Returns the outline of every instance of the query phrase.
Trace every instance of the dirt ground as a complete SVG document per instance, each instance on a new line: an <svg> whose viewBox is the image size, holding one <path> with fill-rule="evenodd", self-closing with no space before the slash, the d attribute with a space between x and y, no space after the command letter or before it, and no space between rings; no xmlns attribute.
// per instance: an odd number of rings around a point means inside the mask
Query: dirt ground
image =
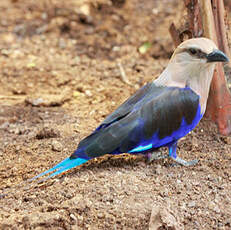
<svg viewBox="0 0 231 230"><path fill-rule="evenodd" d="M43 183L34 184L29 188L20 183L29 179L59 162L70 155L76 148L80 140L94 130L101 121L121 103L140 87L157 76L164 69L173 50L172 41L168 32L169 23L181 21L183 9L182 1L172 0L130 0L123 4L124 0L71 0L67 1L51 0L1 0L0 5L0 171L0 194L8 193L0 196L0 229L148 229L151 215L152 228L159 220L162 224L159 229L218 229L227 230L231 228L231 137L224 137L218 134L216 126L204 118L197 128L180 141L178 151L183 159L200 159L199 163L193 167L172 166L172 161L168 159L155 161L149 164L143 156L130 156L126 154L119 156L107 156L100 158ZM152 46L142 55L139 50L146 41ZM125 72L127 79L121 77L121 65Z"/></svg>

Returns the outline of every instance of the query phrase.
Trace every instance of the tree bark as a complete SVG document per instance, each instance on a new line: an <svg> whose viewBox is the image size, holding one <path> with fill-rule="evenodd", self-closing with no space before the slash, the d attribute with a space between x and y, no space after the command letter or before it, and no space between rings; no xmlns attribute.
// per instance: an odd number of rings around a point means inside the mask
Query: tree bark
<svg viewBox="0 0 231 230"><path fill-rule="evenodd" d="M210 92L207 105L206 116L210 118L217 123L220 134L227 135L231 134L231 96L227 84L224 72L223 64L219 63L216 66L216 67L211 85ZM224 17L224 5L223 0L214 0L210 1L206 0L201 0L201 6L203 18L204 32L204 36L209 38L213 40L217 44L219 49L226 53L226 55L230 57L230 53L228 47Z"/></svg>

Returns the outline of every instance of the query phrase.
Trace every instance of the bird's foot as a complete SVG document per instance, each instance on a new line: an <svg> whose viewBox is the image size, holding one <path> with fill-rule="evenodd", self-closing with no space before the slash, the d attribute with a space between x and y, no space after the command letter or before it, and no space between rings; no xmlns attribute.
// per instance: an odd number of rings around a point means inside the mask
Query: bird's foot
<svg viewBox="0 0 231 230"><path fill-rule="evenodd" d="M196 160L188 161L184 160L177 156L175 157L170 156L176 163L184 166L193 166L195 165L200 161Z"/></svg>
<svg viewBox="0 0 231 230"><path fill-rule="evenodd" d="M150 163L155 160L164 159L168 157L168 155L164 155L159 151L155 152L150 152L146 154L147 159L148 163Z"/></svg>
<svg viewBox="0 0 231 230"><path fill-rule="evenodd" d="M177 164L185 166L193 166L197 164L198 162L198 160L187 161L182 159L179 157L178 157L176 152L177 146L177 142L173 142L168 146L169 148L169 157L173 159Z"/></svg>

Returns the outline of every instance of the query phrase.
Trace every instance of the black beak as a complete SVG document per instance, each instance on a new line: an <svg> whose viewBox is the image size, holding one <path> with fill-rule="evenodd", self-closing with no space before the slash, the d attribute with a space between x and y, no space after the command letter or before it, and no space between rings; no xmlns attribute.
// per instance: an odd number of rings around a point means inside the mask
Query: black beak
<svg viewBox="0 0 231 230"><path fill-rule="evenodd" d="M219 50L214 50L214 51L207 55L206 58L207 58L207 62L229 62L229 58L221 51Z"/></svg>

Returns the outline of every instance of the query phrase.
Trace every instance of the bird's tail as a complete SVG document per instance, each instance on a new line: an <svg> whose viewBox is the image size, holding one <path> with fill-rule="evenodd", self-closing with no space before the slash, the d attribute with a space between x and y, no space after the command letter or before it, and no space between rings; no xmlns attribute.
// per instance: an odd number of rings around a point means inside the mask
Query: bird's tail
<svg viewBox="0 0 231 230"><path fill-rule="evenodd" d="M34 177L15 186L10 188L4 189L3 192L0 192L0 199L5 197L6 196L7 196L14 193L10 191L14 188L15 189L23 188L22 187L27 190L31 188L32 184L31 182L32 182L37 179L46 175L46 177L45 178L38 181L39 182L37 183L42 182L50 178L60 174L75 167L83 164L89 160L87 159L81 158L77 157L77 158L68 157L50 169Z"/></svg>
<svg viewBox="0 0 231 230"><path fill-rule="evenodd" d="M43 181L47 180L47 179L60 174L75 167L83 164L88 161L87 159L79 158L75 158L75 159L68 157L50 169L36 176L31 179L29 179L29 182L39 178L46 175L48 176L41 180ZM47 175L49 174L51 175Z"/></svg>

